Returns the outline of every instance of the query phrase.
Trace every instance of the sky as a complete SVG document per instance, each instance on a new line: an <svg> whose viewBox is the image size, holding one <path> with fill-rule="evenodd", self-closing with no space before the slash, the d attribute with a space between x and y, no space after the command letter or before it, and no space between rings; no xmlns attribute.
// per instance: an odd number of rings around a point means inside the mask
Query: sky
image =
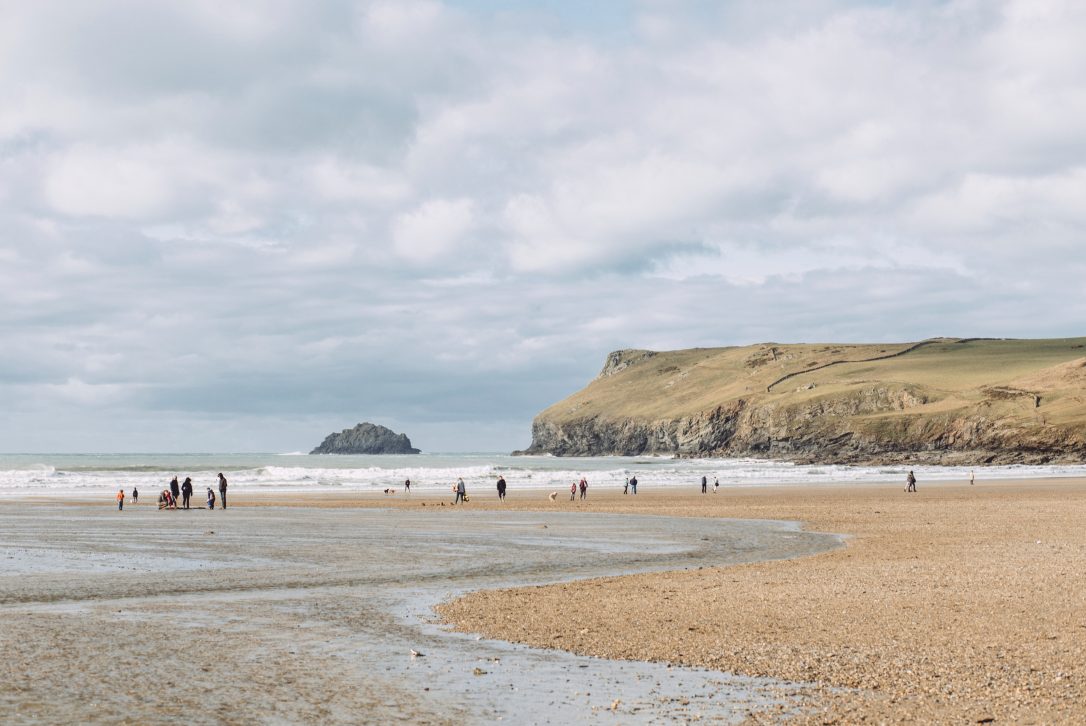
<svg viewBox="0 0 1086 726"><path fill-rule="evenodd" d="M507 451L528 445L533 415L592 380L611 349L668 349L775 342L894 342L937 336L1052 337L1084 335L1086 316L1086 4L1075 0L863 2L856 0L543 0L219 0L0 1L0 452L308 451L331 432L368 420L406 433L424 451Z"/></svg>

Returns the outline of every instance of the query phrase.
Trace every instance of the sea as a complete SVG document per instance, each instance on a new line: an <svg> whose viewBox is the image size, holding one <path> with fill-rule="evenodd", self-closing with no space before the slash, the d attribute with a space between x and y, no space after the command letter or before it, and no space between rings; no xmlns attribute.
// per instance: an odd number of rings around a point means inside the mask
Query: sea
<svg viewBox="0 0 1086 726"><path fill-rule="evenodd" d="M379 492L388 487L402 490L405 479L410 479L413 491L449 491L459 476L465 480L469 493L479 488L492 489L498 476L504 476L511 489L564 489L584 476L593 489L621 489L628 477L637 476L639 489L699 487L702 475L711 483L718 478L721 487L797 484L813 486L854 483L902 482L911 467L920 481L966 481L971 470L979 483L985 480L1086 476L1086 465L1017 465L982 467L809 465L757 459L698 459L659 457L591 457L513 456L497 453L447 453L389 456L310 455L299 452L280 453L60 454L0 454L0 497L51 496L94 496L137 487L147 496L161 490L173 476L192 478L197 495L208 486L217 487L217 473L226 475L232 492Z"/></svg>

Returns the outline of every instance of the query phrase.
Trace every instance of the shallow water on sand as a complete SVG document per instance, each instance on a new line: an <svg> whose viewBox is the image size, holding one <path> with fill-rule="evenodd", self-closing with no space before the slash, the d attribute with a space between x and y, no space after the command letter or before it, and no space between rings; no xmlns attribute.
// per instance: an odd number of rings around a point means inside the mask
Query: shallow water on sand
<svg viewBox="0 0 1086 726"><path fill-rule="evenodd" d="M773 702L786 684L660 664L609 661L517 646L454 633L433 621L432 605L464 591L623 573L736 563L809 554L839 546L837 536L805 532L790 523L576 513L472 512L447 508L422 511L269 508L161 513L149 506L118 512L102 508L27 506L0 509L0 618L18 627L0 628L0 651L8 656L0 676L0 711L6 722L33 721L244 722L285 723L302 721L379 722L402 717L423 723L562 723L606 721L626 723L700 719L722 722L740 721L751 706ZM570 602L569 617L577 618L578 603Z"/></svg>

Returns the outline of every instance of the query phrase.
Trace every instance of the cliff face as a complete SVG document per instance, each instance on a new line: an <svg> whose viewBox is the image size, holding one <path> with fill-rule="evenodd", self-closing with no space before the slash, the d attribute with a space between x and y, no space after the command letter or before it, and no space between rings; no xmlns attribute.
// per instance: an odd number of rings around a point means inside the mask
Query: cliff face
<svg viewBox="0 0 1086 726"><path fill-rule="evenodd" d="M1029 463L1086 461L1086 363L1081 339L1054 341L971 341L943 340L895 346L752 346L748 348L707 349L645 355L648 351L620 351L610 355L601 375L586 388L540 414L533 423L531 447L525 452L572 456L664 454L685 456L766 457L805 462L848 463Z"/></svg>
<svg viewBox="0 0 1086 726"><path fill-rule="evenodd" d="M346 429L339 433L329 434L321 444L309 453L314 454L419 454L420 450L412 447L409 438L404 434L397 434L386 427L369 423L361 423L351 429Z"/></svg>

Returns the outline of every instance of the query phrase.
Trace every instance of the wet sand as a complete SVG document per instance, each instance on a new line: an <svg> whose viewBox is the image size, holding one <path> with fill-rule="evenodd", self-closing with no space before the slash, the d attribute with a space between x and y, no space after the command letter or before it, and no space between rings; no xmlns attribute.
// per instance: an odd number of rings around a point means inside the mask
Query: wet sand
<svg viewBox="0 0 1086 726"><path fill-rule="evenodd" d="M703 567L805 555L841 546L839 537L802 532L795 524L607 515L591 511L499 512L412 504L399 509L347 506L344 500L301 498L290 502L317 506L236 506L227 511L162 512L147 504L118 511L108 506L6 502L0 510L0 693L0 719L5 723L393 723L556 723L741 722L751 711L789 707L803 688L773 680L730 676L716 671L598 659L477 639L434 622L433 606L472 590L597 577L618 573ZM562 612L571 624L586 619L584 603L565 603ZM526 610L519 617L529 621L550 616Z"/></svg>

